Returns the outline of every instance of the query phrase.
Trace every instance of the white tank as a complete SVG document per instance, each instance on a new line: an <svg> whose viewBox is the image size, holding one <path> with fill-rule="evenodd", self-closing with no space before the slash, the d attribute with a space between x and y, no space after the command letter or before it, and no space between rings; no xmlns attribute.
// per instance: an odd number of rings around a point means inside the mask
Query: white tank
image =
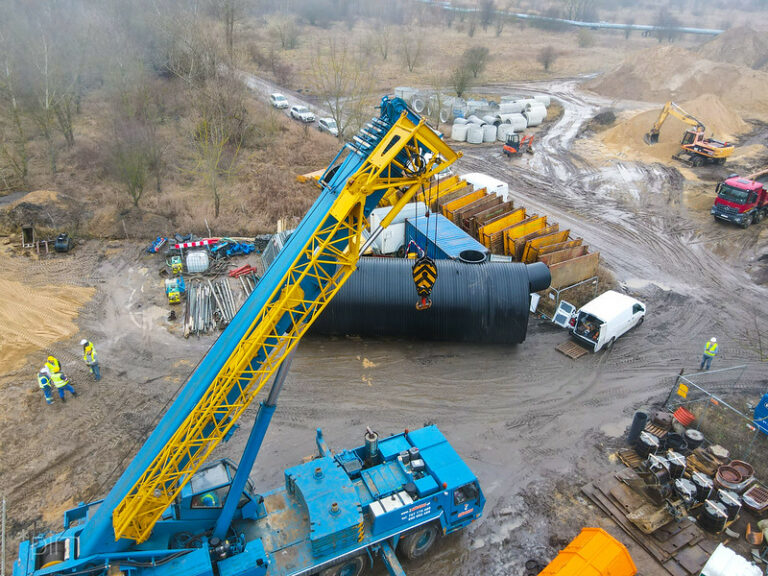
<svg viewBox="0 0 768 576"><path fill-rule="evenodd" d="M496 115L485 115L481 118L486 124L490 124L498 126L501 122L500 116Z"/></svg>
<svg viewBox="0 0 768 576"><path fill-rule="evenodd" d="M427 104L425 98L419 95L415 95L412 99L411 104L412 108L417 114L421 114L425 109Z"/></svg>
<svg viewBox="0 0 768 576"><path fill-rule="evenodd" d="M471 124L453 124L451 132L451 139L458 142L463 142L467 140L468 130Z"/></svg>
<svg viewBox="0 0 768 576"><path fill-rule="evenodd" d="M497 129L496 125L492 124L486 124L483 128L483 142L487 143L496 141L497 133Z"/></svg>
<svg viewBox="0 0 768 576"><path fill-rule="evenodd" d="M483 137L484 133L483 126L476 124L469 124L467 134L467 142L473 144L481 144L483 141Z"/></svg>
<svg viewBox="0 0 768 576"><path fill-rule="evenodd" d="M518 132L524 131L528 125L526 118L520 113L513 114L507 114L501 116L504 123L511 125L513 129L513 131Z"/></svg>
<svg viewBox="0 0 768 576"><path fill-rule="evenodd" d="M537 101L538 101L542 103L547 107L549 107L551 102L550 96L546 94L539 94L532 97Z"/></svg>
<svg viewBox="0 0 768 576"><path fill-rule="evenodd" d="M454 122L454 125L458 124L463 125L467 124L470 122L465 118L455 118L453 124Z"/></svg>
<svg viewBox="0 0 768 576"><path fill-rule="evenodd" d="M206 271L209 266L209 256L207 250L199 250L197 251L192 251L187 253L186 258L186 265L188 273L200 273Z"/></svg>
<svg viewBox="0 0 768 576"><path fill-rule="evenodd" d="M442 108L440 111L439 116L440 122L444 123L448 122L451 116L451 112L450 108Z"/></svg>
<svg viewBox="0 0 768 576"><path fill-rule="evenodd" d="M507 123L501 123L497 128L497 140L502 142L506 142L506 136L514 132L514 129L512 125Z"/></svg>

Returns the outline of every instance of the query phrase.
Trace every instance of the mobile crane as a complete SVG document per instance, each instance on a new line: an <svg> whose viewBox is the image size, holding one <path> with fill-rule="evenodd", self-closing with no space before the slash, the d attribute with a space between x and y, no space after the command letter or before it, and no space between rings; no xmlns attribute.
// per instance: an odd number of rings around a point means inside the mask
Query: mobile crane
<svg viewBox="0 0 768 576"><path fill-rule="evenodd" d="M403 575L395 550L411 559L425 554L441 534L457 531L481 516L485 501L477 479L434 425L384 438L367 429L363 447L333 453L317 430L318 455L314 460L286 469L284 486L257 495L248 477L267 431L296 343L354 270L361 252L361 231L371 210L384 200L394 206L381 225L386 226L430 178L460 157L400 99L384 97L378 115L344 146L320 179L320 195L227 328L206 353L152 433L103 500L81 504L65 513L62 532L36 535L21 543L12 576L281 576L310 574L357 576L379 555L391 574ZM227 459L202 467L214 447L234 433L236 421L276 371L268 397L262 402L238 466Z"/></svg>
<svg viewBox="0 0 768 576"><path fill-rule="evenodd" d="M673 157L680 161L697 167L707 163L714 163L723 164L734 151L734 146L730 143L712 138L706 138L704 135L706 128L698 119L686 112L676 103L670 101L666 103L650 131L643 136L645 141L649 146L658 143L660 130L666 119L671 115L694 128L686 130L681 141L681 151Z"/></svg>

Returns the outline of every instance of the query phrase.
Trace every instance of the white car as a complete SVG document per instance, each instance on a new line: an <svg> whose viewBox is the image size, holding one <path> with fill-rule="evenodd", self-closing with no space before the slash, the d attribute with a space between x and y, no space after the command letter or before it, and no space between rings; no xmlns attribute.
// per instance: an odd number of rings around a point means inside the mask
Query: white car
<svg viewBox="0 0 768 576"><path fill-rule="evenodd" d="M272 106L279 109L284 109L289 107L289 103L286 97L279 93L273 93L269 95L269 100Z"/></svg>
<svg viewBox="0 0 768 576"><path fill-rule="evenodd" d="M305 106L300 105L296 105L291 108L290 113L291 117L302 121L306 123L311 123L315 121L315 115Z"/></svg>
<svg viewBox="0 0 768 576"><path fill-rule="evenodd" d="M336 121L332 118L328 117L326 118L320 118L318 121L317 129L322 132L325 132L334 136L338 136L338 129Z"/></svg>

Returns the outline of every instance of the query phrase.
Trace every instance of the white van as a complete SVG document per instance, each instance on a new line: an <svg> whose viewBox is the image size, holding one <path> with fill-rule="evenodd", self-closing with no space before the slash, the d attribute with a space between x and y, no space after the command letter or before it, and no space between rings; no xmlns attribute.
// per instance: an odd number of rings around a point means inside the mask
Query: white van
<svg viewBox="0 0 768 576"><path fill-rule="evenodd" d="M626 295L613 291L607 291L589 302L579 310L571 334L579 343L595 352L603 348L611 349L616 339L632 328L642 323L646 312L646 306L639 301Z"/></svg>

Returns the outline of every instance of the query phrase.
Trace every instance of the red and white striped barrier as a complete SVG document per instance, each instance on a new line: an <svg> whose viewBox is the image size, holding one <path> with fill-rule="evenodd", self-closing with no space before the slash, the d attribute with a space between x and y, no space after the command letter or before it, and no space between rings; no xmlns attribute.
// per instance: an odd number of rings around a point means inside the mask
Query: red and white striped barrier
<svg viewBox="0 0 768 576"><path fill-rule="evenodd" d="M220 238L207 238L199 241L190 242L176 243L174 246L175 249L179 249L192 248L206 246L215 244L219 242Z"/></svg>

